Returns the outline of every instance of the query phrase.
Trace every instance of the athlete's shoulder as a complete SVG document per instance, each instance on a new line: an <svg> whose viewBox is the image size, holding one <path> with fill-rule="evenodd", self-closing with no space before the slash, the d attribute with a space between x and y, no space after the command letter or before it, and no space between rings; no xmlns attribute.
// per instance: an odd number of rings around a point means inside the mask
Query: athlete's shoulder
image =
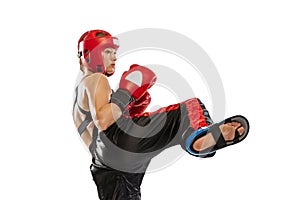
<svg viewBox="0 0 300 200"><path fill-rule="evenodd" d="M107 79L107 78L104 74L100 73L94 73L86 77L86 81L90 82L88 81L94 81L100 79L108 80Z"/></svg>
<svg viewBox="0 0 300 200"><path fill-rule="evenodd" d="M100 73L94 73L90 75L86 78L84 85L85 89L86 92L94 95L100 93L101 93L101 95L105 94L109 94L111 93L111 89L110 85L106 76Z"/></svg>
<svg viewBox="0 0 300 200"><path fill-rule="evenodd" d="M108 80L106 76L101 73L94 73L85 78L84 84L87 86L93 86L101 84L101 85L103 84L107 85L108 84Z"/></svg>

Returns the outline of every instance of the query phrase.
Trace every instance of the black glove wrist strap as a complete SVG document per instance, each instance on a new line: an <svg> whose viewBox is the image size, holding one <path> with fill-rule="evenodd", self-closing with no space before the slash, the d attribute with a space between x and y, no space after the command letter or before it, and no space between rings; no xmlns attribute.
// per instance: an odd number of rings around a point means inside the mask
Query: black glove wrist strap
<svg viewBox="0 0 300 200"><path fill-rule="evenodd" d="M117 105L121 110L123 113L124 111L131 102L135 101L135 100L129 92L123 89L119 89L111 95L111 103L113 103Z"/></svg>

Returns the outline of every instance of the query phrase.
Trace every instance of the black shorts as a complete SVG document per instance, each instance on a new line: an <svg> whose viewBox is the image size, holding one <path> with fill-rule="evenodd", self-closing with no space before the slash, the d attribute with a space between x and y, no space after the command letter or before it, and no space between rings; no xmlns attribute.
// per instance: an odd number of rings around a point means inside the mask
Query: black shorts
<svg viewBox="0 0 300 200"><path fill-rule="evenodd" d="M101 168L96 166L92 164L90 168L94 182L96 183L98 194L100 200L140 200L141 196L140 187L145 173L132 173L124 172L109 168Z"/></svg>
<svg viewBox="0 0 300 200"><path fill-rule="evenodd" d="M209 113L199 99L195 98L183 102L165 107L151 113L145 113L138 117L130 118L122 117L119 119L104 132L99 132L94 134L92 143L90 148L93 158L93 166L96 167L92 171L93 176L98 189L100 199L113 199L111 198L106 198L105 194L121 196L126 193L127 198L114 198L117 199L131 199L127 196L140 196L140 185L144 174L152 158L159 154L165 149L179 144L183 146L186 138L197 129L204 126L207 126L212 123ZM105 182L111 182L112 180L113 184L102 184ZM123 187L123 189L118 189L118 187ZM130 189L131 186L136 189ZM123 191L121 192L114 193L117 191ZM131 191L135 191L134 195ZM117 183L117 180L122 181ZM113 188L111 185L115 185Z"/></svg>

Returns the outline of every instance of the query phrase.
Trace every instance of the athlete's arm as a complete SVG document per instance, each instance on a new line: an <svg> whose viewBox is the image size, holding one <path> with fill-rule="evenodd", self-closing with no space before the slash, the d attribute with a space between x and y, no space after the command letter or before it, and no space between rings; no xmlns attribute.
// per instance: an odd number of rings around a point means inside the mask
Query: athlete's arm
<svg viewBox="0 0 300 200"><path fill-rule="evenodd" d="M121 110L117 105L110 103L110 98L112 91L105 75L97 73L93 75L97 76L94 80L89 83L92 86L88 88L93 88L88 95L89 97L89 105L93 120L95 124L99 130L105 130L115 122L122 114Z"/></svg>

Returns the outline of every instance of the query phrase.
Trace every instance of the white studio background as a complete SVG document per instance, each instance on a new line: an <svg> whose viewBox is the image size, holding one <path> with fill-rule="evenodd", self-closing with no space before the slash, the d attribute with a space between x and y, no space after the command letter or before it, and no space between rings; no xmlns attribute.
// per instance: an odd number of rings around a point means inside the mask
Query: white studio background
<svg viewBox="0 0 300 200"><path fill-rule="evenodd" d="M226 1L160 1L156 0L148 1L77 1L19 1L1 1L0 13L1 19L1 59L0 88L1 94L0 185L0 199L10 200L21 199L97 199L97 192L89 171L90 157L76 133L71 116L73 91L78 69L76 54L77 39L88 29L104 29L115 35L131 30L143 28L161 28L178 32L198 43L207 53L213 61L222 79L226 97L226 116L242 114L248 117L251 125L249 137L242 143L219 152L214 158L202 160L184 154L180 159L168 167L146 175L142 187L142 200L159 199L261 199L266 198L299 199L298 187L300 178L298 149L299 133L298 126L299 100L299 74L297 70L300 66L299 56L300 50L299 6L297 0L275 1L259 0L245 1L232 0ZM209 95L197 91L196 94L212 109ZM118 70L125 70L127 66L118 63ZM131 63L142 62L141 56L135 61L133 56ZM160 61L169 63L166 56ZM161 105L170 103L162 100ZM154 92L153 96L160 96Z"/></svg>

